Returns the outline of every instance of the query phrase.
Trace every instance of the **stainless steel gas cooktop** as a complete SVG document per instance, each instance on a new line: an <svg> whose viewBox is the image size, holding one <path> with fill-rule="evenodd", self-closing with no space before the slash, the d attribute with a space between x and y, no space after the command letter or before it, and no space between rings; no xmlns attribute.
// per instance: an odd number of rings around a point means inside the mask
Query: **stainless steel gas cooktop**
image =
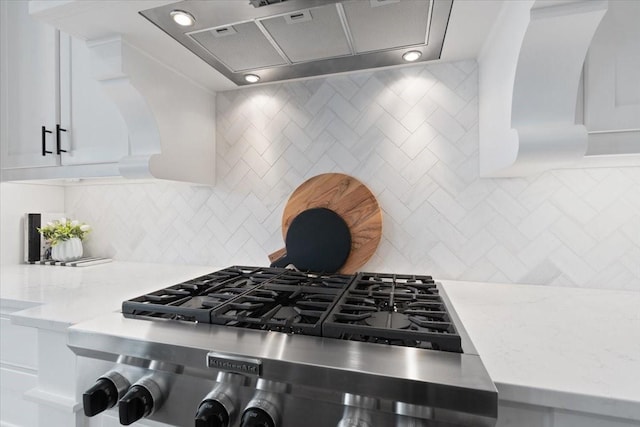
<svg viewBox="0 0 640 427"><path fill-rule="evenodd" d="M497 392L440 284L429 276L379 273L360 273L352 275L330 275L277 268L233 266L123 302L122 312L71 327L68 344L80 357L84 371L79 384L86 415L117 416L121 424L127 425L146 417L171 425L222 426L420 426L453 425L494 426L497 414Z"/></svg>

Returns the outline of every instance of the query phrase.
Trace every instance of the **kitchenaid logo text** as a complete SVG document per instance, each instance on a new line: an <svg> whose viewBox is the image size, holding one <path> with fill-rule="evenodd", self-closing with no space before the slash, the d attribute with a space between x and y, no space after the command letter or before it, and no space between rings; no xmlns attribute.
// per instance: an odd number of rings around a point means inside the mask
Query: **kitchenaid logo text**
<svg viewBox="0 0 640 427"><path fill-rule="evenodd" d="M218 354L209 353L207 357L207 367L223 370L229 372L234 372L246 374L259 375L261 374L261 368L262 362L258 359L243 358Z"/></svg>

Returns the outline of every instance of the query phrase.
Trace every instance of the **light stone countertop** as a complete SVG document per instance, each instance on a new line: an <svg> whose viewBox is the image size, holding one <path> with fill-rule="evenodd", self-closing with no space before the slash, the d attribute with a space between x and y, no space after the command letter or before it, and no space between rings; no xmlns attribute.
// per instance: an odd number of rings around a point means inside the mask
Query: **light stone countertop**
<svg viewBox="0 0 640 427"><path fill-rule="evenodd" d="M72 267L29 265L4 265L0 267L0 295L2 311L15 323L25 326L63 331L73 324L113 311L120 310L123 301L208 273L218 270L218 267L118 262L113 262L85 267Z"/></svg>
<svg viewBox="0 0 640 427"><path fill-rule="evenodd" d="M640 292L584 289L543 286L451 281L442 280L446 291L499 391L499 398L512 401L640 420ZM20 325L64 331L69 325L120 309L122 301L214 271L218 267L113 262L105 264L79 268L25 265L0 267L0 296L3 315Z"/></svg>
<svg viewBox="0 0 640 427"><path fill-rule="evenodd" d="M530 285L496 284L472 282L441 281L452 303L498 390L500 399L632 419L640 421L640 292L586 289Z"/></svg>

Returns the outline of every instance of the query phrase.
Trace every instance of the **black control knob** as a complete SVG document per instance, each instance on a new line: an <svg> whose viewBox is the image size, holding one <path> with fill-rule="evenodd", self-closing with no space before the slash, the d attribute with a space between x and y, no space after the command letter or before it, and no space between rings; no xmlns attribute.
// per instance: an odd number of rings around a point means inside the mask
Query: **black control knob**
<svg viewBox="0 0 640 427"><path fill-rule="evenodd" d="M83 400L84 412L87 417L92 417L114 406L118 400L118 391L115 384L107 378L99 378L94 386L83 393Z"/></svg>
<svg viewBox="0 0 640 427"><path fill-rule="evenodd" d="M124 395L130 386L129 380L118 371L114 369L106 373L98 379L94 385L83 394L83 402L84 412L87 417L92 417L112 407L117 403L118 399Z"/></svg>
<svg viewBox="0 0 640 427"><path fill-rule="evenodd" d="M276 427L273 419L267 412L259 408L253 407L245 410L243 413L241 420L241 427Z"/></svg>
<svg viewBox="0 0 640 427"><path fill-rule="evenodd" d="M225 407L220 402L213 400L204 400L199 406L195 418L195 427L229 427L229 415Z"/></svg>
<svg viewBox="0 0 640 427"><path fill-rule="evenodd" d="M120 424L125 425L129 425L140 419L149 415L153 410L154 403L153 398L148 389L139 385L134 385L129 390L120 400L119 405L119 414Z"/></svg>

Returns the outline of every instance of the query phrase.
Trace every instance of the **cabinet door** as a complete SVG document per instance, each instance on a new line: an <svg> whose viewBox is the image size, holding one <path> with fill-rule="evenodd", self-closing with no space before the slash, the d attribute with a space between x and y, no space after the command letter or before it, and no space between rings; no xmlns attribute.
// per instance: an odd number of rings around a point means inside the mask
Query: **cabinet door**
<svg viewBox="0 0 640 427"><path fill-rule="evenodd" d="M108 97L92 74L90 52L85 41L60 33L60 87L61 125L66 132L60 132L61 148L67 151L61 153L62 165L109 163L117 162L128 153L128 133L126 125L115 105Z"/></svg>
<svg viewBox="0 0 640 427"><path fill-rule="evenodd" d="M54 154L42 155L42 125L48 130L55 130L57 107L58 74L57 49L58 32L51 26L37 22L30 17L28 11L28 1L0 1L0 42L2 46L1 77L1 95L2 168L15 168L49 166L55 165L59 157ZM55 151L54 133L46 133L46 150Z"/></svg>
<svg viewBox="0 0 640 427"><path fill-rule="evenodd" d="M585 62L585 81L584 122L590 133L587 155L640 154L640 84L638 80L638 74L640 70L640 27L637 23L640 19L640 2L613 1L609 3L608 10L595 34Z"/></svg>

